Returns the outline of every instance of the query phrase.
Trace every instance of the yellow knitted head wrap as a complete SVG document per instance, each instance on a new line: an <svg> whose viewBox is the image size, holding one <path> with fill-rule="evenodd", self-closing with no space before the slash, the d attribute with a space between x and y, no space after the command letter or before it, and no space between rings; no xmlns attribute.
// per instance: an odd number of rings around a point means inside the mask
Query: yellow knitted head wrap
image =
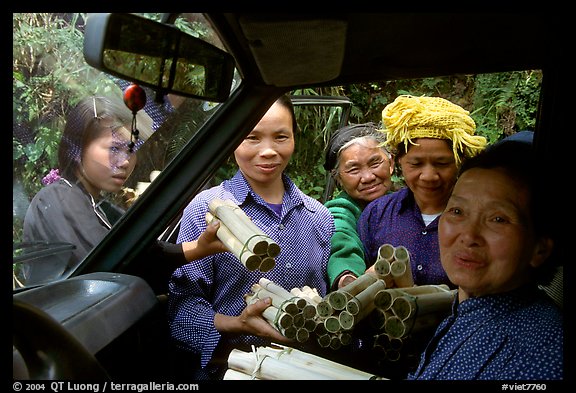
<svg viewBox="0 0 576 393"><path fill-rule="evenodd" d="M452 141L453 151L457 165L460 165L460 156L471 157L483 150L487 142L485 137L474 135L476 124L465 109L445 99L438 97L416 97L408 95L401 95L393 102L385 107L382 113L382 119L387 138L385 144L388 148L396 150L400 143L404 143L406 152L408 148L408 143L415 144L412 140L419 138L427 138L446 139Z"/></svg>

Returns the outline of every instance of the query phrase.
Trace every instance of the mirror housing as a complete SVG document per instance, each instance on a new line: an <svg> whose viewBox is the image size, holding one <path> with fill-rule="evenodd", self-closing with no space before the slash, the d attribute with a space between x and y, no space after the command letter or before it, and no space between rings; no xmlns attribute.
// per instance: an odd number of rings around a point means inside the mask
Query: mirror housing
<svg viewBox="0 0 576 393"><path fill-rule="evenodd" d="M189 35L171 25L164 24L132 14L124 13L97 13L89 15L86 23L83 52L86 62L95 68L128 81L149 87L163 95L169 93L216 102L224 102L228 97L232 87L235 62L230 54L202 40Z"/></svg>

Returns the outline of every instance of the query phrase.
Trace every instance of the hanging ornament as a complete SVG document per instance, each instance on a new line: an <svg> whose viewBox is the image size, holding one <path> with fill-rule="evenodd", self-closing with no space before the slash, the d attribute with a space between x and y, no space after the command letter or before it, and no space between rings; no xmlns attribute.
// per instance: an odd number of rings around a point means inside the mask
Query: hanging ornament
<svg viewBox="0 0 576 393"><path fill-rule="evenodd" d="M132 120L131 133L131 140L129 146L129 151L133 153L136 143L139 138L139 132L137 128L136 115L139 110L143 109L146 103L146 94L143 88L135 84L129 85L124 92L123 98L126 105L132 112L133 116Z"/></svg>

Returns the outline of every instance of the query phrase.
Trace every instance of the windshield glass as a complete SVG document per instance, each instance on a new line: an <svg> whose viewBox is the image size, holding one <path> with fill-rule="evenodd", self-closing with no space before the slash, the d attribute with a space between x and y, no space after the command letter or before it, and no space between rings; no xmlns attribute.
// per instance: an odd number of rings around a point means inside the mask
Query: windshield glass
<svg viewBox="0 0 576 393"><path fill-rule="evenodd" d="M131 83L99 71L87 64L83 56L83 34L89 13L14 13L13 21L13 289L37 285L68 277L89 252L158 175L215 112L218 104L174 95L157 96L151 89L142 88L145 95L145 105L134 118L122 100L132 100L141 90L135 90ZM202 14L182 14L174 23L177 28L223 49L218 37ZM69 199L57 188L78 190L75 199ZM161 14L138 14L154 20L160 20ZM75 225L66 228L73 215Z"/></svg>

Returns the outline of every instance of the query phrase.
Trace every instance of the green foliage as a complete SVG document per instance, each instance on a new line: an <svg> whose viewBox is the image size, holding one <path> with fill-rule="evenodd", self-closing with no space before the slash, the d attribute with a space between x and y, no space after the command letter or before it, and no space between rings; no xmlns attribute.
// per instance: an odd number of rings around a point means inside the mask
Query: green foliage
<svg viewBox="0 0 576 393"><path fill-rule="evenodd" d="M41 187L41 180L57 163L57 147L67 110L84 96L94 94L121 93L112 79L87 65L83 58L83 30L87 14L29 13L14 13L13 21L13 159L20 164L12 166L14 179L19 179L26 195L34 195ZM376 82L335 87L296 90L291 94L346 96L353 101L350 117L350 123L374 122L380 124L382 109L400 94L439 96L450 100L469 110L477 124L477 132L493 142L516 131L534 128L542 76L541 71L520 71L505 73L478 75L458 75L446 77ZM326 174L323 168L324 148L329 136L339 126L340 108L305 106L295 108L300 131L296 136L296 149L286 172L307 195L321 199L326 182ZM197 109L177 112L165 125L172 131L167 134L155 133L147 145L151 152L156 143L166 146L162 151L144 155L149 161L142 161L137 170L148 172L153 169L161 169L181 148L205 119L186 119L187 113L198 113ZM211 183L216 184L234 174L237 168L232 156L215 175ZM196 36L206 35L194 24L185 24L180 20L176 20L178 26ZM402 179L397 176L393 179L398 187L402 185ZM160 14L144 14L149 18L159 19ZM155 135L168 140L154 142Z"/></svg>

